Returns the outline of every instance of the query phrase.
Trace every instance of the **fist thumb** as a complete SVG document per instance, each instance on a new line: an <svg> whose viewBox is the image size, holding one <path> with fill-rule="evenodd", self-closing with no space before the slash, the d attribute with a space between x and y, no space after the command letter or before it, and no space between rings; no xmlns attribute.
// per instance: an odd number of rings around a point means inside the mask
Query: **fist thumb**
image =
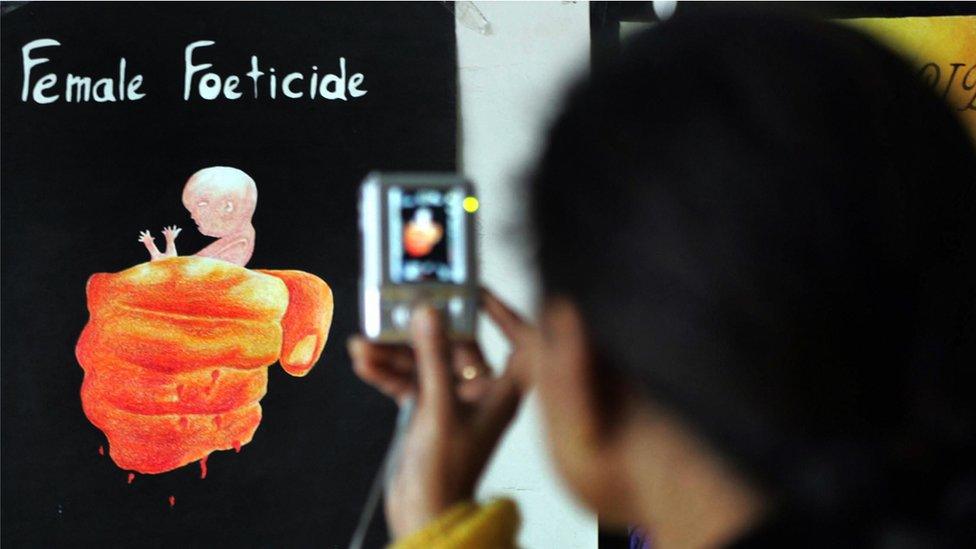
<svg viewBox="0 0 976 549"><path fill-rule="evenodd" d="M292 376L301 377L308 373L320 357L327 340L333 314L333 296L330 288L323 280L311 274L295 270L258 270L261 272L281 279L286 285L289 295L287 308L281 322L283 332L280 362L283 368Z"/></svg>

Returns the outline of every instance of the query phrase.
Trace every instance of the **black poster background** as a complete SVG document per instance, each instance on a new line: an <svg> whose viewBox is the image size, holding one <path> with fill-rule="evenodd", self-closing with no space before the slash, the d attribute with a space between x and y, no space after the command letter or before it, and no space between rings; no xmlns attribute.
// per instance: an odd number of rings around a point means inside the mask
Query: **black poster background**
<svg viewBox="0 0 976 549"><path fill-rule="evenodd" d="M442 3L178 4L87 3L65 4L31 3L2 15L2 480L2 540L4 546L346 546L389 437L394 407L353 377L344 343L357 326L358 246L355 193L360 179L370 168L448 170L455 168L456 60L453 17ZM79 394L83 373L74 356L74 345L86 321L85 282L92 273L119 271L149 259L137 232L149 228L162 247L161 227L174 223L184 228L177 243L182 253L193 253L211 240L199 234L180 201L183 184L194 171L214 164L241 168L257 181L256 246L249 268L296 268L318 275L332 285L336 307L330 338L321 360L306 378L293 378L272 365L261 425L241 453L213 452L205 481L195 463L162 475L138 475L134 482L97 449L106 439L83 415ZM263 71L275 66L279 78L290 71L338 72L339 56L346 57L348 73L362 72L367 96L349 101L269 98L265 87L258 98L183 101L184 47L202 38L216 41L215 46L198 49L194 59L213 63L217 74L241 76L240 90L250 90L250 55L257 55ZM111 103L22 103L22 45L39 38L56 38L62 46L35 50L32 56L51 59L33 69L32 79L55 72L61 94L66 73L115 77L122 56L129 75L143 74L142 100ZM383 542L381 518L370 545Z"/></svg>

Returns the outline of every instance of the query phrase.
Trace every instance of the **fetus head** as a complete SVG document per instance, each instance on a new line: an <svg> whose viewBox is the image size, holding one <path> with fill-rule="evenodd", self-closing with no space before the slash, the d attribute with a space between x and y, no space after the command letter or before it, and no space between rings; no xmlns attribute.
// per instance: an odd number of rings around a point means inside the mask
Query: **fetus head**
<svg viewBox="0 0 976 549"><path fill-rule="evenodd" d="M208 236L220 238L232 234L250 222L256 207L257 191L255 181L244 172L236 168L217 166L202 169L191 176L184 187L182 200L201 233Z"/></svg>

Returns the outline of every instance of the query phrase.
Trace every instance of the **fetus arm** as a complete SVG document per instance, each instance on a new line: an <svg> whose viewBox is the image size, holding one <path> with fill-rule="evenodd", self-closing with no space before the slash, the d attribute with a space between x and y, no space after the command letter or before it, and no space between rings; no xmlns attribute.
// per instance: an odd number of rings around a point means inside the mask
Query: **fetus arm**
<svg viewBox="0 0 976 549"><path fill-rule="evenodd" d="M150 255L150 260L153 261L160 259L164 256L158 249L151 234L148 230L140 231L138 241L144 244Z"/></svg>
<svg viewBox="0 0 976 549"><path fill-rule="evenodd" d="M165 252L161 253L163 257L174 257L178 255L176 250L175 241L182 229L174 225L174 226L163 227L162 232L165 238L166 244Z"/></svg>

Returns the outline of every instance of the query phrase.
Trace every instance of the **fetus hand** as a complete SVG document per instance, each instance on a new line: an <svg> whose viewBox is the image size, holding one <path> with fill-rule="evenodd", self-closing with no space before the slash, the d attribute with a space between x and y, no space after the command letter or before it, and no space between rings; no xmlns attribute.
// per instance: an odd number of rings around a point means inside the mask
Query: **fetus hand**
<svg viewBox="0 0 976 549"><path fill-rule="evenodd" d="M175 244L175 240L180 233L182 229L174 225L165 227L161 230L166 242L166 248L162 255L165 257L173 257L177 256L177 253Z"/></svg>
<svg viewBox="0 0 976 549"><path fill-rule="evenodd" d="M138 241L144 244L150 255L150 260L153 261L164 257L155 244L154 239L148 230L140 231Z"/></svg>

